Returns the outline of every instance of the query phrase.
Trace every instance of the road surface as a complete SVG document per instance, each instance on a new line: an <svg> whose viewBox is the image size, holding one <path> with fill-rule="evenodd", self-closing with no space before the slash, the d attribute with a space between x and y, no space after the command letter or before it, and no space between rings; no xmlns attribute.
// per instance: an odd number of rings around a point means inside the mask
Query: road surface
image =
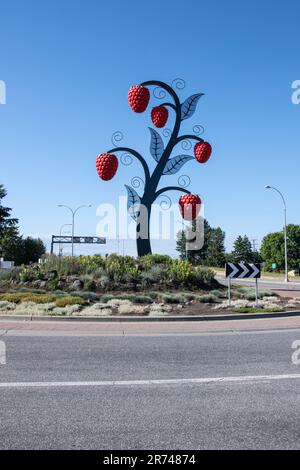
<svg viewBox="0 0 300 470"><path fill-rule="evenodd" d="M232 322L198 322L198 330L193 321L185 328L186 323L164 324L141 324L135 327L114 325L114 331L98 324L62 325L55 322L39 324L31 322L0 322L0 339L5 341L7 353L7 364L0 367L0 449L253 449L300 449L300 365L292 364L293 342L300 339L300 317L292 319L244 320Z"/></svg>
<svg viewBox="0 0 300 470"><path fill-rule="evenodd" d="M300 280L291 280L287 283L279 279L265 278L264 277L258 280L259 284L259 288L264 289L287 291L293 292L300 297ZM232 279L231 282L234 286L235 285L255 286L255 279L247 278L243 279ZM224 275L218 274L217 273L216 278L222 285L227 285L227 280Z"/></svg>

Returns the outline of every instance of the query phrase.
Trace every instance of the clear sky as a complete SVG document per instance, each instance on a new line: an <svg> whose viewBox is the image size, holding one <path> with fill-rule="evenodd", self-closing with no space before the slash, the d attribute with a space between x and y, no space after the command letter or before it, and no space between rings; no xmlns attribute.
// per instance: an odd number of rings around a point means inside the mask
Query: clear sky
<svg viewBox="0 0 300 470"><path fill-rule="evenodd" d="M227 248L238 234L245 234L260 241L265 233L281 229L283 218L281 201L275 193L264 189L265 183L279 187L286 196L289 222L299 223L300 169L300 105L291 104L292 82L300 78L299 57L300 4L297 0L287 1L170 1L33 0L1 2L0 21L0 79L6 82L8 103L0 106L0 181L8 190L7 204L13 207L14 216L19 218L22 233L46 239L63 224L71 221L68 213L56 204L93 204L93 209L85 209L78 214L76 232L80 234L95 234L97 222L96 207L103 202L116 203L118 196L126 194L124 186L134 174L141 174L138 163L130 168L122 167L112 182L101 182L95 171L95 156L111 147L110 137L113 131L121 129L125 136L124 142L142 152L151 161L149 153L149 114L139 115L132 112L127 103L127 91L130 86L152 78L170 83L175 77L182 77L188 86L179 94L182 99L196 92L205 92L194 116L184 124L189 131L195 123L205 126L205 138L213 145L213 156L205 166L188 161L182 172L192 175L191 192L200 194L205 206L205 215L212 226L220 226L225 230ZM173 184L176 178L169 177L168 184Z"/></svg>

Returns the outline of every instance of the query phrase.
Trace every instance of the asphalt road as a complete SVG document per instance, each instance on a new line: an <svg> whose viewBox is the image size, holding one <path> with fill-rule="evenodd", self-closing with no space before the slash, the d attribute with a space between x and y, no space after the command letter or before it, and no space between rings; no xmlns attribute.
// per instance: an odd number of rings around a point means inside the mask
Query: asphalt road
<svg viewBox="0 0 300 470"><path fill-rule="evenodd" d="M274 278L275 279L267 278L262 278L258 280L259 288L264 289L278 290L297 291L300 298L300 281L292 279L287 283L282 280ZM231 282L234 285L242 285L255 286L255 279L246 278L244 279L232 279ZM222 284L227 285L228 281L224 275L216 275L216 279Z"/></svg>
<svg viewBox="0 0 300 470"><path fill-rule="evenodd" d="M7 348L7 364L0 367L0 449L7 449L266 449L300 449L300 365L294 365L291 359L293 342L300 339L300 329L276 331L200 333L188 336L146 336L77 336L54 335L41 337L38 333L2 336ZM200 379L196 383L189 379Z"/></svg>

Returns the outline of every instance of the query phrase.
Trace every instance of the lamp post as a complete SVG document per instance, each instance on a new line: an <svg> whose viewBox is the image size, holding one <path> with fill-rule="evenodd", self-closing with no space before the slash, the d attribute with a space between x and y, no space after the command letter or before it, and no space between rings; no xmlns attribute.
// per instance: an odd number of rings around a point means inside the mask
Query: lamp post
<svg viewBox="0 0 300 470"><path fill-rule="evenodd" d="M71 211L72 217L72 224L69 225L72 225L72 250L71 254L73 258L74 255L74 228L75 216L79 209L86 207L92 207L92 205L91 204L87 205L82 205L78 207L74 210L69 206L60 204L58 207L64 207Z"/></svg>
<svg viewBox="0 0 300 470"><path fill-rule="evenodd" d="M277 192L280 196L283 202L284 208L284 240L285 260L285 282L287 282L289 281L288 276L288 264L287 245L287 223L286 206L286 202L284 197L282 193L276 188L272 186L266 184L265 189L272 189Z"/></svg>

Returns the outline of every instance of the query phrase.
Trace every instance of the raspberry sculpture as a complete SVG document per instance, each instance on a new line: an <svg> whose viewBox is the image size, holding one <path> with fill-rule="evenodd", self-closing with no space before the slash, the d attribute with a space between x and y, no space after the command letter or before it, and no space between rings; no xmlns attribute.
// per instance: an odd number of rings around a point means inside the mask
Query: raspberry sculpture
<svg viewBox="0 0 300 470"><path fill-rule="evenodd" d="M138 86L133 86L129 89L128 94L128 99L130 106L134 112L139 113L141 113L145 111L148 105L150 98L150 93L148 89L148 88L142 86L136 85Z"/></svg>
<svg viewBox="0 0 300 470"><path fill-rule="evenodd" d="M168 119L168 109L163 106L156 106L158 107L154 107L151 112L151 117L153 124L158 128L160 128L164 127Z"/></svg>
<svg viewBox="0 0 300 470"><path fill-rule="evenodd" d="M183 219L190 221L194 220L196 218L200 211L201 205L201 200L199 196L190 194L186 194L182 196L181 196L179 200L179 206L181 214Z"/></svg>
<svg viewBox="0 0 300 470"><path fill-rule="evenodd" d="M194 153L196 160L200 163L206 163L209 159L211 155L212 151L212 149L211 145L207 142L199 142L195 145L194 149Z"/></svg>
<svg viewBox="0 0 300 470"><path fill-rule="evenodd" d="M117 170L118 166L118 160L116 156L112 154L104 153L103 154L99 154L96 159L96 169L98 174L100 178L106 181L111 180L114 176Z"/></svg>

